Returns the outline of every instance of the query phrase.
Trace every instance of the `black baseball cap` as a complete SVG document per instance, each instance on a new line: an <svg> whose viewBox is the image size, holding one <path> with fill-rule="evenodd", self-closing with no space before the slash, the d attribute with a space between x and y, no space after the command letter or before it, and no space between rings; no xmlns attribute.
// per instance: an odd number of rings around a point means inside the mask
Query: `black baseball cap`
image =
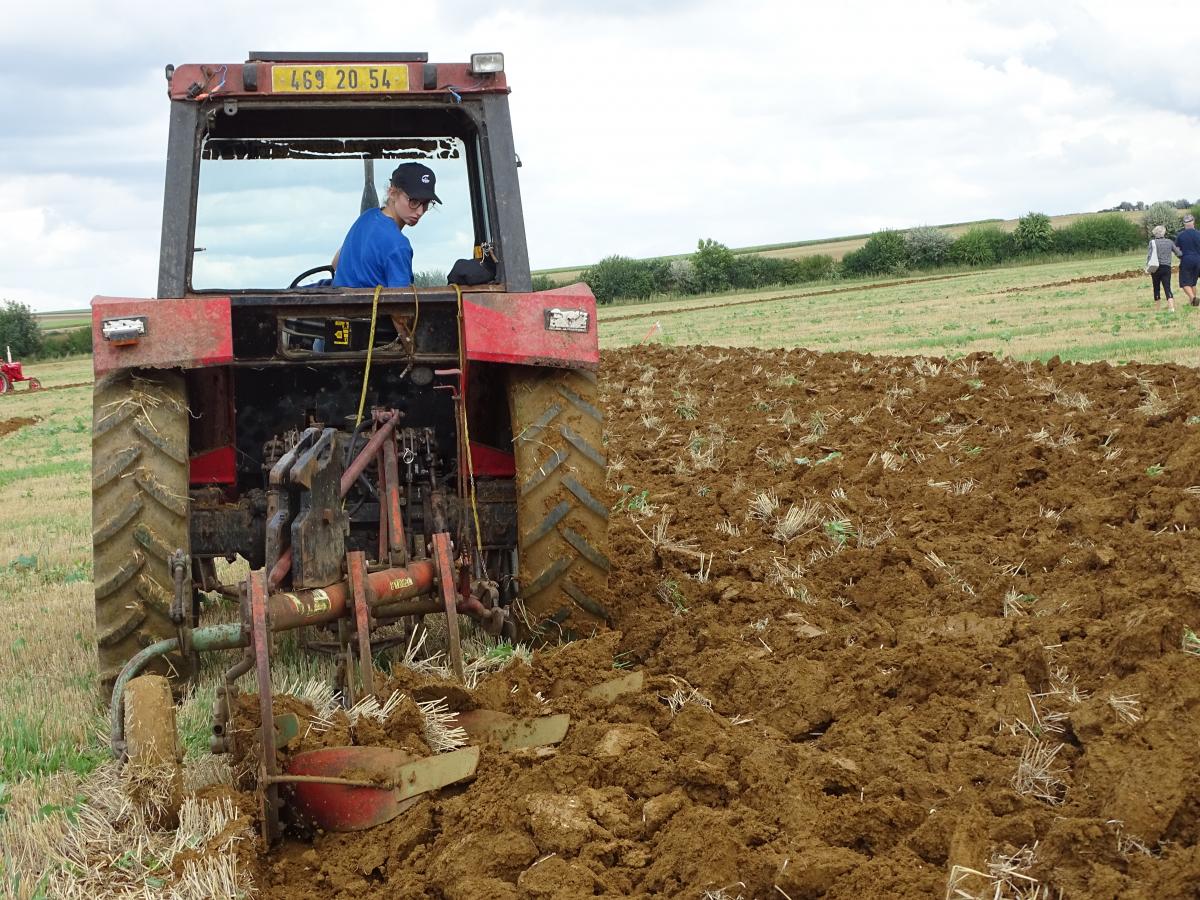
<svg viewBox="0 0 1200 900"><path fill-rule="evenodd" d="M418 163L405 163L398 166L391 175L391 184L403 191L413 200L431 200L437 203L441 203L435 192L436 177L433 171L425 165Z"/></svg>

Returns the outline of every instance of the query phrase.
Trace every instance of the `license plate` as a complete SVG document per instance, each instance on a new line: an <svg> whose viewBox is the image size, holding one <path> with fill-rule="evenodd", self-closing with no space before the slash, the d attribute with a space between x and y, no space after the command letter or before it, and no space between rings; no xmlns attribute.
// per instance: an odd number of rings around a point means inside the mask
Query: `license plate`
<svg viewBox="0 0 1200 900"><path fill-rule="evenodd" d="M272 87L274 92L351 93L407 91L409 86L408 77L408 67L403 65L379 66L355 65L316 65L312 66L275 66L272 70Z"/></svg>

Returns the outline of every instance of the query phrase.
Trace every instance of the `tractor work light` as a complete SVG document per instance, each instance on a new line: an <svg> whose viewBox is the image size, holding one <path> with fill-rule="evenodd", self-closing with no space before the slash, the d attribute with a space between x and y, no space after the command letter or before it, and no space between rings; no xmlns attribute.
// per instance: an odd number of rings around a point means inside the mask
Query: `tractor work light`
<svg viewBox="0 0 1200 900"><path fill-rule="evenodd" d="M504 72L504 60L503 53L497 52L490 53L475 53L470 56L470 72L474 75L490 75Z"/></svg>
<svg viewBox="0 0 1200 900"><path fill-rule="evenodd" d="M116 346L123 346L135 344L146 334L146 317L129 317L104 319L102 323L102 334L104 339L111 342Z"/></svg>

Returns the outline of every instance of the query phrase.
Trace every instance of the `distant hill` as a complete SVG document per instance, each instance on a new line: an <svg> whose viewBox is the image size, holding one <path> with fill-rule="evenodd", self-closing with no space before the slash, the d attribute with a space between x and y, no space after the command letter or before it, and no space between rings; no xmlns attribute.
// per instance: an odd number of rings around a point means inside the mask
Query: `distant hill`
<svg viewBox="0 0 1200 900"><path fill-rule="evenodd" d="M91 309L76 309L74 310L60 310L44 312L35 312L34 317L41 331L49 333L91 325Z"/></svg>
<svg viewBox="0 0 1200 900"><path fill-rule="evenodd" d="M845 254L862 246L871 234L860 234L829 238L736 248L731 248L735 254L748 254L753 253L771 257L797 258L819 254L826 254L840 260ZM935 226L957 236L978 225L994 225L1009 231L1016 229L1018 218L1005 220L989 219ZM534 270L533 275L553 275L556 282L567 282L578 277L590 263L580 265ZM1101 213L1077 213L1050 217L1053 227L1058 228L1066 226L1080 219ZM1132 221L1141 223L1143 211L1117 212ZM677 259L691 256L689 252L660 258ZM712 235L697 235L696 240Z"/></svg>

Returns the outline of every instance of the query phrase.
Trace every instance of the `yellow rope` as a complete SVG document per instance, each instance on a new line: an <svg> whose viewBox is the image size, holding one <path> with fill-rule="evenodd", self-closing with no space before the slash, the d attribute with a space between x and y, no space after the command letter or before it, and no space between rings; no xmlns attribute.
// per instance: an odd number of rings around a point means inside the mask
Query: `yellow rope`
<svg viewBox="0 0 1200 900"><path fill-rule="evenodd" d="M379 297L382 289L382 285L377 285L374 292L367 352L361 394L355 424L355 431L359 427L362 421L369 378L376 327Z"/></svg>
<svg viewBox="0 0 1200 900"><path fill-rule="evenodd" d="M462 381L461 387L462 401L462 419L466 461L469 475L470 499L474 524L476 545L481 567L486 563L482 548L480 522L478 517L476 487L470 445L468 418L465 398L466 382L465 359L465 337L463 327L463 299L461 285L454 284L457 297L457 311L459 342L459 365Z"/></svg>

